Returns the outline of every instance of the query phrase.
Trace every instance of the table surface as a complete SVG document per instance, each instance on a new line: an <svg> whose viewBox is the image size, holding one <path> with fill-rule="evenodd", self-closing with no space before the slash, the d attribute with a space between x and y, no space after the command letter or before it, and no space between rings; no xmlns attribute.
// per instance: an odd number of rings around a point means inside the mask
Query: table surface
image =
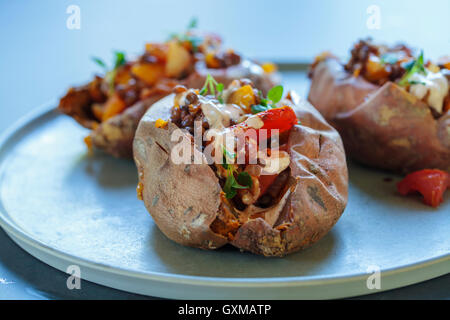
<svg viewBox="0 0 450 320"><path fill-rule="evenodd" d="M0 69L3 76L0 80L0 134L20 117L39 105L62 94L65 88L74 83L86 81L95 67L88 60L92 53L107 58L112 48L121 48L139 51L143 39L151 38L156 35L136 27L131 17L143 15L142 7L149 2L135 1L135 5L122 9L116 1L102 12L102 19L93 19L98 7L105 6L106 1L61 1L57 3L48 1L37 2L25 1L0 1L0 37L5 44L4 58L0 62ZM21 249L0 228L0 299L155 299L111 289L82 280L81 289L69 290L66 285L67 275L39 261ZM438 278L407 287L360 297L358 299L450 299L450 274ZM408 35L401 32L398 26L400 19L392 2L381 2L387 27L367 33L390 41L392 37L408 40ZM349 24L343 10L335 11L330 0L328 9L321 13L336 12L328 27L337 19L347 22L336 26L350 31L340 34L347 38L336 44L336 37L331 37L326 44L343 52L358 35L362 36L361 29ZM283 55L273 49L265 49L266 55L289 60L296 59L307 60L325 45L316 38L301 39L311 45L302 49L302 55L295 56L302 45L288 47ZM227 24L223 31L219 28L225 21L210 18L201 8L196 14L206 27L225 34L228 39L237 33L232 24ZM64 27L67 16L65 9L71 4L79 4L82 11L82 29L78 31L68 30ZM236 46L253 56L261 57L259 48L255 46L262 38L251 44L241 37L235 37L230 46ZM297 74L285 74L285 80L300 89L301 94L306 94L307 88L306 79L298 79ZM294 21L314 22L318 16L307 15L308 10L298 11L298 2L283 1L295 8L289 12L296 12L305 17ZM195 13L180 7L172 21L186 21ZM373 1L359 1L357 6L363 14L352 23L365 23L365 9ZM160 23L163 15L144 20ZM318 5L308 2L311 10L318 13ZM174 27L164 25L158 29L170 32ZM116 23L119 17L128 17L126 23ZM427 33L421 22L419 37ZM273 41L284 41L282 37L272 34ZM127 22L135 32L131 36L126 27ZM169 12L172 7L167 3L161 10ZM301 25L285 25L286 28L301 28ZM152 1L150 6L163 5L158 1ZM329 32L326 25L321 25L322 32ZM427 26L432 29L437 27L432 23ZM182 19L181 12L188 12ZM449 10L439 10L443 14ZM230 14L236 14L228 8ZM275 43L271 48L279 47ZM435 47L433 52L439 52Z"/></svg>

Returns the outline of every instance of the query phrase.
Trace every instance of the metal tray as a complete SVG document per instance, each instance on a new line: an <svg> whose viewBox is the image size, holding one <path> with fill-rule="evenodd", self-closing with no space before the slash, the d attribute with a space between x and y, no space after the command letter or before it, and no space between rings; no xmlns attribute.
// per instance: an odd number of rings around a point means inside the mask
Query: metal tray
<svg viewBox="0 0 450 320"><path fill-rule="evenodd" d="M248 298L259 299L338 298L377 292L412 284L445 274L450 271L450 193L447 192L444 204L435 209L423 205L418 197L400 197L395 190L395 183L400 177L362 167L354 163L349 164L350 179L349 204L341 219L328 235L310 248L283 258L263 258L228 247L215 251L205 251L180 246L167 239L157 228L141 202L136 199L136 174L133 162L111 158L100 153L89 157L82 139L88 133L71 119L56 112L53 104L37 110L14 126L0 141L0 225L17 244L34 256L59 270L66 271L69 265L79 265L83 279L111 287L137 293L167 298L208 299ZM292 70L283 73L285 85L306 94L307 80L304 72ZM368 289L367 280L378 267L381 272L381 289Z"/></svg>

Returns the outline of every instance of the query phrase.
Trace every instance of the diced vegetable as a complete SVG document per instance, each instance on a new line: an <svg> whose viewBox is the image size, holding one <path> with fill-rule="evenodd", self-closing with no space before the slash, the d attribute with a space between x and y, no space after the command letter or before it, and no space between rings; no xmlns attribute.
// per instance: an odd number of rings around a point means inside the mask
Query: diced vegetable
<svg viewBox="0 0 450 320"><path fill-rule="evenodd" d="M178 78L189 68L192 62L192 58L188 50L184 47L177 41L170 41L169 44L166 67L165 72L168 77Z"/></svg>
<svg viewBox="0 0 450 320"><path fill-rule="evenodd" d="M255 95L253 91L253 88L249 85L244 85L232 93L228 99L228 103L239 105L239 106L244 107L244 112L245 110L248 114L250 111L250 107L255 104Z"/></svg>
<svg viewBox="0 0 450 320"><path fill-rule="evenodd" d="M137 63L132 66L131 72L138 78L143 81L148 85L154 85L164 74L164 66L160 64L154 63Z"/></svg>
<svg viewBox="0 0 450 320"><path fill-rule="evenodd" d="M146 52L150 55L156 58L160 61L166 62L167 57L168 48L167 44L155 43L147 43L145 47Z"/></svg>
<svg viewBox="0 0 450 320"><path fill-rule="evenodd" d="M400 194L405 195L417 192L422 193L424 203L433 207L437 207L443 200L443 195L446 189L450 187L450 177L447 172L435 169L426 169L417 171L407 175L404 179L397 184L397 188Z"/></svg>
<svg viewBox="0 0 450 320"><path fill-rule="evenodd" d="M93 150L93 147L91 135L90 137L89 135L84 138L84 142L87 147L89 154L92 154Z"/></svg>
<svg viewBox="0 0 450 320"><path fill-rule="evenodd" d="M221 64L220 60L218 60L215 54L215 52L211 51L205 55L205 62L207 67L215 69L216 68L220 68Z"/></svg>
<svg viewBox="0 0 450 320"><path fill-rule="evenodd" d="M264 122L264 126L260 129L279 129L281 133L289 130L298 123L298 120L295 113L292 108L288 106L284 106L279 108L271 109L256 115Z"/></svg>
<svg viewBox="0 0 450 320"><path fill-rule="evenodd" d="M450 55L446 55L438 59L437 64L442 68L444 68L450 70Z"/></svg>
<svg viewBox="0 0 450 320"><path fill-rule="evenodd" d="M382 63L380 59L376 56L374 55L370 55L366 65L365 74L366 78L370 81L376 81L385 78L389 76L389 72L387 68L386 64Z"/></svg>
<svg viewBox="0 0 450 320"><path fill-rule="evenodd" d="M158 128L163 128L163 129L167 128L168 122L168 121L161 119L157 119L155 122L155 127Z"/></svg>
<svg viewBox="0 0 450 320"><path fill-rule="evenodd" d="M231 126L232 130L237 130L242 129L246 130L252 128L257 130L264 129L268 130L267 134L267 138L271 138L271 129L278 129L280 134L291 129L295 125L298 123L298 120L295 113L291 107L287 106L277 108L271 109L256 114L250 117L245 121L238 124L232 127Z"/></svg>
<svg viewBox="0 0 450 320"><path fill-rule="evenodd" d="M138 200L143 200L143 192L144 186L142 182L139 182L136 188L137 196Z"/></svg>
<svg viewBox="0 0 450 320"><path fill-rule="evenodd" d="M107 101L105 104L103 113L102 118L102 122L103 122L116 115L121 113L125 110L126 106L125 102L122 100L118 94L113 94Z"/></svg>
<svg viewBox="0 0 450 320"><path fill-rule="evenodd" d="M100 104L93 104L92 107L92 112L96 119L100 121L102 121L103 117L104 109L104 105Z"/></svg>
<svg viewBox="0 0 450 320"><path fill-rule="evenodd" d="M118 69L116 72L115 79L114 78L115 85L127 85L131 79L132 78L130 72L129 73L130 68L129 67L125 67L125 68Z"/></svg>
<svg viewBox="0 0 450 320"><path fill-rule="evenodd" d="M264 71L264 72L269 73L273 73L277 71L277 66L273 63L268 62L261 65L261 66Z"/></svg>
<svg viewBox="0 0 450 320"><path fill-rule="evenodd" d="M422 51L418 58L414 60L412 60L404 64L406 69L405 73L398 83L400 86L404 86L409 84L409 80L413 74L418 73L426 74L426 70L424 64L424 58L423 51Z"/></svg>

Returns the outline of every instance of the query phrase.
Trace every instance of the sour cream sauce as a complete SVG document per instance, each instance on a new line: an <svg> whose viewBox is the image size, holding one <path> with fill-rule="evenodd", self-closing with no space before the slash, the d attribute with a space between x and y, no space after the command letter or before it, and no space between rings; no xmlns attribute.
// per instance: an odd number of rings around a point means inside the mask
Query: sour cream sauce
<svg viewBox="0 0 450 320"><path fill-rule="evenodd" d="M436 73L429 71L425 74L421 74L417 73L413 74L410 78L410 82L415 82L409 88L409 92L418 98L422 100L426 95L427 97L426 101L428 105L434 109L440 114L443 112L443 106L444 100L447 94L448 94L449 86L447 78L440 72Z"/></svg>

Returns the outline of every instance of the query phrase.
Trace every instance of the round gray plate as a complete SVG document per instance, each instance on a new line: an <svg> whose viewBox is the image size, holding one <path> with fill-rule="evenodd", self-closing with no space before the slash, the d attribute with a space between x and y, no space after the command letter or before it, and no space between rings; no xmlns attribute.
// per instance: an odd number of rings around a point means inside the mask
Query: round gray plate
<svg viewBox="0 0 450 320"><path fill-rule="evenodd" d="M330 233L311 248L280 259L257 256L228 247L215 251L205 251L180 246L166 238L157 228L141 202L136 199L136 174L133 162L116 159L101 154L87 155L83 139L87 132L70 119L47 107L22 121L5 136L0 145L0 224L20 246L39 259L65 272L69 265L79 265L83 279L130 292L170 298L223 298L257 298L331 298L351 296L386 290L422 281L448 273L450 269L450 191L446 195L445 203L436 209L423 205L418 197L401 197L396 194L395 183L397 177L351 164L349 204L343 216ZM381 269L381 289L369 289L366 284L369 276L368 270L374 267ZM384 181L385 177L393 177L393 182Z"/></svg>

